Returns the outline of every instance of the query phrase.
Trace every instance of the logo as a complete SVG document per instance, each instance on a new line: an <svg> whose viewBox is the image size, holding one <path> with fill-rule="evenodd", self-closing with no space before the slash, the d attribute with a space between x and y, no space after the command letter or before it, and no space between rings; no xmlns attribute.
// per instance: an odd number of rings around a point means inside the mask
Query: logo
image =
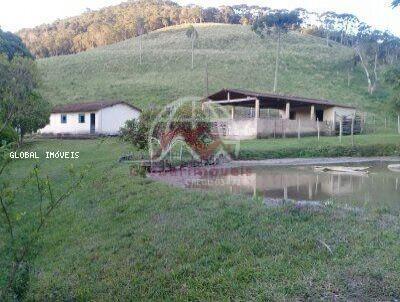
<svg viewBox="0 0 400 302"><path fill-rule="evenodd" d="M226 121L231 117L225 107L192 97L187 97L176 101L164 107L154 120L150 129L148 136L148 146L151 162L167 162L172 166L178 165L199 163L203 165L216 164L230 160L234 157L238 156L240 145L240 141L231 141L226 139Z"/></svg>

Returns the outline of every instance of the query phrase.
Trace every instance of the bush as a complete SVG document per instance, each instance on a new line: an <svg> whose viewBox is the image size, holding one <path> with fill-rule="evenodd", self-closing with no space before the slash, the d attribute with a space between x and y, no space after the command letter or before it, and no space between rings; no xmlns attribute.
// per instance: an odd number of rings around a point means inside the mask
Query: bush
<svg viewBox="0 0 400 302"><path fill-rule="evenodd" d="M140 149L147 149L148 145L148 137L152 124L154 120L157 115L157 111L153 109L148 109L150 110L143 111L140 116L138 120L134 119L126 122L125 126L120 129L121 135L122 140L132 144L136 147Z"/></svg>
<svg viewBox="0 0 400 302"><path fill-rule="evenodd" d="M0 145L15 142L18 140L18 135L16 131L10 127L6 127L1 133L0 131Z"/></svg>

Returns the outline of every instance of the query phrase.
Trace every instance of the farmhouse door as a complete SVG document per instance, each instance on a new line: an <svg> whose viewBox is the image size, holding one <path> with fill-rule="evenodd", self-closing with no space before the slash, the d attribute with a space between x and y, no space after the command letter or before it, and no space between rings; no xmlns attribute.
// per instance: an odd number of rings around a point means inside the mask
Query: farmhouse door
<svg viewBox="0 0 400 302"><path fill-rule="evenodd" d="M95 117L96 117L95 113L91 113L90 116L90 132L91 134L95 133Z"/></svg>

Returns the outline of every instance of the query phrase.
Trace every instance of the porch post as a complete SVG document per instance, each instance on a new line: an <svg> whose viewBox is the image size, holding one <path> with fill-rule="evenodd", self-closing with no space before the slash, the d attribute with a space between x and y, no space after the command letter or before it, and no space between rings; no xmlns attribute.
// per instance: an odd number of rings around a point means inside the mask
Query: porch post
<svg viewBox="0 0 400 302"><path fill-rule="evenodd" d="M235 108L233 105L231 108L231 118L233 121L235 114Z"/></svg>
<svg viewBox="0 0 400 302"><path fill-rule="evenodd" d="M260 107L259 100L257 97L255 100L255 118L258 119L260 114Z"/></svg>
<svg viewBox="0 0 400 302"><path fill-rule="evenodd" d="M334 110L333 114L332 127L333 136L334 135L336 135L336 113Z"/></svg>
<svg viewBox="0 0 400 302"><path fill-rule="evenodd" d="M311 107L310 119L314 121L315 119L315 107L313 104Z"/></svg>
<svg viewBox="0 0 400 302"><path fill-rule="evenodd" d="M285 119L290 119L290 102L287 102L286 105L285 115Z"/></svg>

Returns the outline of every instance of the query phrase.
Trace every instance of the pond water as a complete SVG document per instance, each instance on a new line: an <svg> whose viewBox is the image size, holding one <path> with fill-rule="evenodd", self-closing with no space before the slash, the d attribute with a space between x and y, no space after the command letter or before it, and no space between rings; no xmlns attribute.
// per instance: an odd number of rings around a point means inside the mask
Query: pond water
<svg viewBox="0 0 400 302"><path fill-rule="evenodd" d="M242 194L262 196L266 199L286 199L300 201L318 201L335 200L353 204L385 207L400 210L400 173L390 171L387 167L389 163L364 163L362 164L346 164L346 166L366 166L370 167L368 174L361 174L330 172L316 172L312 166L259 166L236 168L225 168L221 167L184 169L162 174L152 175L153 178L172 184L194 189L215 190Z"/></svg>

